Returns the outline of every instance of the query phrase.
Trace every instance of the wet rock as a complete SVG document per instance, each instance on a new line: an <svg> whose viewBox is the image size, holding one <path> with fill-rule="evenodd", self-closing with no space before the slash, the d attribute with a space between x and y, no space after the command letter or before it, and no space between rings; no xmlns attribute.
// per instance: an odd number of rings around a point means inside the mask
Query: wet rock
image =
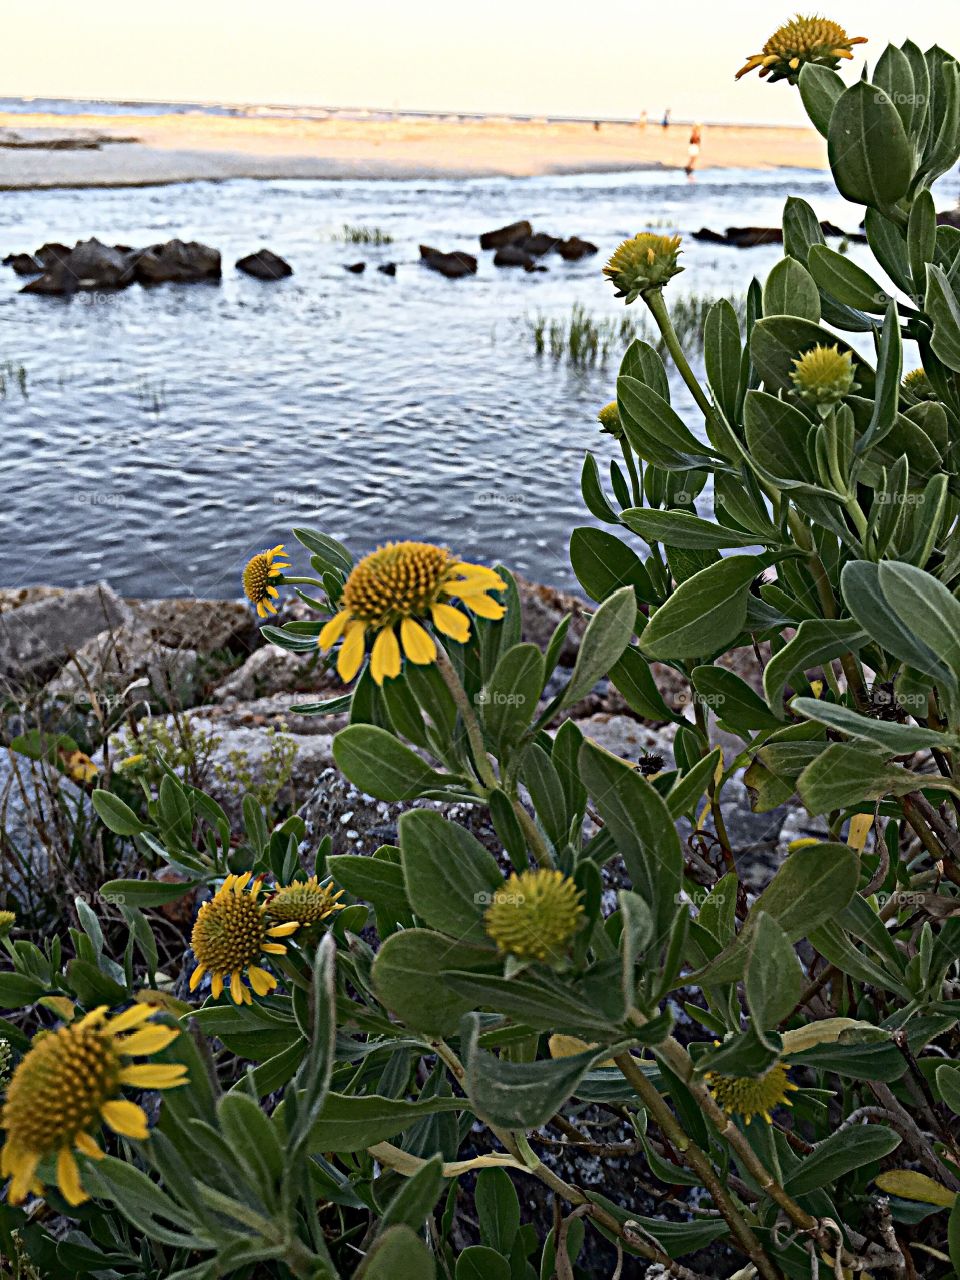
<svg viewBox="0 0 960 1280"><path fill-rule="evenodd" d="M366 268L366 264L363 260L352 264L344 264L344 270L353 274L362 274Z"/></svg>
<svg viewBox="0 0 960 1280"><path fill-rule="evenodd" d="M130 257L94 238L79 243L64 257L52 256L43 274L28 283L21 292L51 295L69 295L81 290L86 291L113 290L127 287L134 280L134 268Z"/></svg>
<svg viewBox="0 0 960 1280"><path fill-rule="evenodd" d="M938 225L945 225L960 229L960 205L959 207L949 210L943 210L937 214L936 219Z"/></svg>
<svg viewBox="0 0 960 1280"><path fill-rule="evenodd" d="M523 264L523 271L528 274L537 273L547 273L550 269L546 266L535 261L531 261Z"/></svg>
<svg viewBox="0 0 960 1280"><path fill-rule="evenodd" d="M254 651L242 665L217 686L213 696L218 703L233 698L242 702L278 693L296 695L296 701L320 701L326 692L330 697L342 690L342 683L335 677L325 675L320 668L320 655L295 654L272 645L267 645Z"/></svg>
<svg viewBox="0 0 960 1280"><path fill-rule="evenodd" d="M56 671L67 659L69 653L106 629L120 627L133 621L129 607L105 582L94 586L63 590L48 589L51 593L32 596L18 606L0 611L0 679L21 681L24 677L42 678Z"/></svg>
<svg viewBox="0 0 960 1280"><path fill-rule="evenodd" d="M267 248L262 248L256 252L243 257L236 262L236 269L246 274L265 281L273 281L288 277L293 274L293 269L287 261Z"/></svg>
<svg viewBox="0 0 960 1280"><path fill-rule="evenodd" d="M498 249L495 254L493 260L494 265L500 267L521 267L525 269L532 269L535 264L533 257L520 246L513 244L508 244Z"/></svg>
<svg viewBox="0 0 960 1280"><path fill-rule="evenodd" d="M37 250L34 256L45 268L49 269L59 260L67 258L71 252L70 247L58 242L47 242Z"/></svg>
<svg viewBox="0 0 960 1280"><path fill-rule="evenodd" d="M481 250L498 249L521 242L532 235L532 224L526 220L521 220L507 225L498 229L481 234L480 239Z"/></svg>
<svg viewBox="0 0 960 1280"><path fill-rule="evenodd" d="M560 238L547 233L533 233L526 237L520 244L524 251L535 257L540 257L556 249L560 242Z"/></svg>
<svg viewBox="0 0 960 1280"><path fill-rule="evenodd" d="M741 248L755 247L761 245L783 243L783 234L781 228L745 227L728 227L724 233L719 233L705 227L693 233L694 239L703 242L719 244Z"/></svg>
<svg viewBox="0 0 960 1280"><path fill-rule="evenodd" d="M397 273L397 265L393 262L388 262L377 266L377 271L382 274L389 277L395 277Z"/></svg>
<svg viewBox="0 0 960 1280"><path fill-rule="evenodd" d="M149 285L164 283L188 283L218 281L221 277L221 256L218 250L198 242L183 242L177 238L165 243L149 246L134 255L136 279L142 284Z"/></svg>
<svg viewBox="0 0 960 1280"><path fill-rule="evenodd" d="M171 648L186 647L201 653L211 653L218 650L229 650L235 653L252 651L261 641L253 613L246 606L236 601L181 598L128 600L135 625L159 643Z"/></svg>
<svg viewBox="0 0 960 1280"><path fill-rule="evenodd" d="M462 251L446 252L421 244L419 248L421 259L426 266L451 279L476 274L478 265L476 257Z"/></svg>
<svg viewBox="0 0 960 1280"><path fill-rule="evenodd" d="M45 268L32 255L24 253L8 254L3 260L3 265L10 266L17 275L24 276L41 274Z"/></svg>
<svg viewBox="0 0 960 1280"><path fill-rule="evenodd" d="M557 243L556 249L559 254L566 261L577 261L585 257L598 253L598 246L575 235Z"/></svg>

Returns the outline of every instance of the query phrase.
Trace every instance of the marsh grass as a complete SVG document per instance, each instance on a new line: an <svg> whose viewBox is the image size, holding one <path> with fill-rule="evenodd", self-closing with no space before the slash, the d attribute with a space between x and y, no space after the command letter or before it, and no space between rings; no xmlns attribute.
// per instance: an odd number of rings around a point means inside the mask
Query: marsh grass
<svg viewBox="0 0 960 1280"><path fill-rule="evenodd" d="M548 355L558 362L565 362L579 368L605 365L611 354L620 357L627 345L636 338L650 342L665 360L669 355L659 333L642 309L616 317L593 315L582 303L574 303L569 316L550 318L540 312L526 321L537 356ZM682 346L701 342L706 315L717 297L697 294L677 295L671 302L671 316ZM742 325L745 312L745 297L730 298Z"/></svg>
<svg viewBox="0 0 960 1280"><path fill-rule="evenodd" d="M384 246L393 243L393 238L390 234L375 226L344 224L340 232L336 233L334 238L348 243L372 246Z"/></svg>
<svg viewBox="0 0 960 1280"><path fill-rule="evenodd" d="M10 361L0 362L0 400L7 398L8 392L17 387L22 398L26 399L28 395L27 386L27 371L23 364Z"/></svg>

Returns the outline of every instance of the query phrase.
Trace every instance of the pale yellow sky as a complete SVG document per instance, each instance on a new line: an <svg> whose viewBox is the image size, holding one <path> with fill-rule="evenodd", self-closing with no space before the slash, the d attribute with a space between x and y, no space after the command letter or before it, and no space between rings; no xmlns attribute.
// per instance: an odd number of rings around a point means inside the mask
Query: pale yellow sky
<svg viewBox="0 0 960 1280"><path fill-rule="evenodd" d="M633 117L646 108L654 119L669 105L677 119L803 121L797 95L785 85L769 86L754 75L734 85L733 75L748 54L758 51L773 28L795 11L788 3L687 0L653 4L638 0L553 0L549 3L491 0L478 4L455 0L193 0L3 0L3 41L8 52L0 94L4 95L301 104ZM824 10L852 34L871 38L865 53L875 60L886 42L912 38L924 48L934 42L960 55L960 0L837 0ZM863 63L859 58L845 74L851 80Z"/></svg>

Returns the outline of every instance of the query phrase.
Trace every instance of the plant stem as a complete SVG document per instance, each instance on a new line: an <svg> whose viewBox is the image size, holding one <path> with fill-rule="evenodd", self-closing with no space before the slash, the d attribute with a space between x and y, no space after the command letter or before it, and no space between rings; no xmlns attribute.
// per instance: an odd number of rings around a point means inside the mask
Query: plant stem
<svg viewBox="0 0 960 1280"><path fill-rule="evenodd" d="M662 289L655 289L644 295L644 299L660 331L668 351L672 358L677 369L709 425L714 417L713 407L694 374L684 353L662 294Z"/></svg>
<svg viewBox="0 0 960 1280"><path fill-rule="evenodd" d="M712 1163L706 1154L685 1132L656 1088L647 1077L628 1051L616 1056L614 1060L624 1076L634 1089L662 1132L693 1172L699 1177L742 1248L764 1280L779 1280L779 1273L758 1239L721 1183Z"/></svg>
<svg viewBox="0 0 960 1280"><path fill-rule="evenodd" d="M549 849L534 821L519 799L513 799L512 804L516 815L528 844L539 866L545 869L552 869L554 865L553 859Z"/></svg>
<svg viewBox="0 0 960 1280"><path fill-rule="evenodd" d="M621 449L631 482L631 489L635 506L642 506L643 500L642 490L637 469L630 444L624 436L620 440Z"/></svg>
<svg viewBox="0 0 960 1280"><path fill-rule="evenodd" d="M439 671L452 696L463 721L474 760L478 775L485 786L491 789L497 788L498 782L484 745L480 726L463 685L444 648L438 640L436 662Z"/></svg>

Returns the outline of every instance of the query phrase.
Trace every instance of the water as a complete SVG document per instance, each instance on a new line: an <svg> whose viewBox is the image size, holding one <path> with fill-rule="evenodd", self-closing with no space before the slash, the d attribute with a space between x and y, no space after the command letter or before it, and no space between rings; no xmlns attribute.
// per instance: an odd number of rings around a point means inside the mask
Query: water
<svg viewBox="0 0 960 1280"><path fill-rule="evenodd" d="M22 282L7 268L0 271L0 367L25 368L26 395L8 370L0 412L4 436L1 585L82 583L105 578L126 595L237 595L239 572L249 553L290 539L292 525L317 526L361 552L388 538L415 538L448 544L464 557L503 562L532 579L571 586L567 550L570 529L590 521L579 494L583 450L593 449L603 472L618 446L597 430L595 411L613 395L617 361L581 372L535 354L528 324L534 313L567 317L574 302L617 318L623 310L599 270L619 240L651 225L666 231L778 222L786 195L801 194L825 217L852 229L856 212L837 197L826 175L804 172L755 173L717 170L697 177L657 173L460 181L237 181L151 188L6 192L0 199L0 254L95 235L110 243L145 244L177 236L220 247L226 269L220 286L163 286L61 300L17 294ZM577 233L598 243L602 253L572 265L548 256L548 274L496 269L486 253L475 278L450 282L418 264L418 243L477 251L477 234L520 217L556 234ZM782 253L777 246L741 251L686 241L685 272L669 288L719 296L744 292L749 273L765 274ZM234 272L233 261L264 244L284 255L296 269L291 279L267 285ZM374 249L333 239L343 223L376 225L394 237L394 244ZM675 405L694 426L697 418L683 386L674 386ZM399 264L395 280L372 269L386 260ZM367 260L363 276L346 273L344 263Z"/></svg>

